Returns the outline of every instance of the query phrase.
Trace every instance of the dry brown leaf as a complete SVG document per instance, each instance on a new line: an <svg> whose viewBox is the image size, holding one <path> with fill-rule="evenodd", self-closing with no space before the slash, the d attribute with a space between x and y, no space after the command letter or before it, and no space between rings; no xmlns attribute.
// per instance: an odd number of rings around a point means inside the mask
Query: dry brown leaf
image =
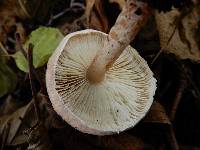
<svg viewBox="0 0 200 150"><path fill-rule="evenodd" d="M26 40L26 35L25 30L22 24L20 23L16 23L16 33L18 33L20 37L20 40L23 44Z"/></svg>
<svg viewBox="0 0 200 150"><path fill-rule="evenodd" d="M20 20L31 19L33 18L38 21L44 23L48 18L50 8L55 2L56 1L44 0L45 1L37 0L3 0L1 1L0 2L0 41L4 43L6 42L7 36L13 29L13 27L16 27L17 32L19 33L22 41L20 42L24 42L25 40L25 31L21 23L19 22L17 22L17 18L20 18Z"/></svg>
<svg viewBox="0 0 200 150"><path fill-rule="evenodd" d="M12 114L10 115L6 115L1 117L0 120L0 135L1 133L1 136L4 131L8 126L9 125L7 140L6 144L11 144L13 140L17 134L21 125L21 120L18 118L24 118L24 117L31 107L32 104L30 102L29 104L19 109Z"/></svg>
<svg viewBox="0 0 200 150"><path fill-rule="evenodd" d="M0 21L1 19L0 26L0 41L4 43L6 42L7 37L7 33L9 33L11 31L12 27L13 26L14 26L16 22L16 18L13 16L12 11L2 11L0 7L0 13L1 11L0 16Z"/></svg>
<svg viewBox="0 0 200 150"><path fill-rule="evenodd" d="M14 112L20 107L18 103L17 105L17 103L13 98L11 95L8 95L5 99L1 99L3 100L3 102L0 106L0 111L1 109L0 113L0 117L4 115L8 115Z"/></svg>
<svg viewBox="0 0 200 150"><path fill-rule="evenodd" d="M2 133L6 131L3 131L8 128L9 125L7 140L6 143L8 145L18 145L27 142L27 138L24 134L23 132L29 128L35 125L37 121L34 108L33 101L32 101L28 104L18 109L14 112L9 115L4 115L0 117L0 135L2 135ZM44 127L47 128L47 129L52 127L57 128L63 128L65 124L60 120L59 120L57 115L50 105L47 97L41 94L38 94L37 97L39 100L39 105L42 121L44 123ZM33 131L35 132L31 132L29 133L33 134L38 131ZM40 130L40 126L38 129ZM22 118L22 120L19 119ZM13 110L8 110L11 111Z"/></svg>
<svg viewBox="0 0 200 150"><path fill-rule="evenodd" d="M125 4L125 0L109 0L110 3L116 3L120 6L121 10L123 8Z"/></svg>
<svg viewBox="0 0 200 150"><path fill-rule="evenodd" d="M83 27L86 28L90 28L98 30L105 32L108 32L109 29L108 28L109 26L107 16L105 15L104 8L104 1L102 0L86 0L86 5L84 14L80 17L75 19L74 21L70 23L71 22L66 22L59 26L59 28L64 35L79 30L83 29Z"/></svg>
<svg viewBox="0 0 200 150"><path fill-rule="evenodd" d="M86 0L86 5L84 14L86 18L87 22L88 26L89 25L90 15L94 6L96 0Z"/></svg>
<svg viewBox="0 0 200 150"><path fill-rule="evenodd" d="M37 125L33 128L31 128L25 131L25 133L27 136L27 141L29 145L27 149L28 150L42 150L46 149L48 150L52 150L52 145L49 139L49 136L47 128L43 125L45 124L39 124Z"/></svg>
<svg viewBox="0 0 200 150"><path fill-rule="evenodd" d="M177 56L182 59L186 59L188 58L196 62L200 62L200 50L198 41L199 41L197 34L198 26L198 24L200 20L200 5L197 5L184 15L177 9L173 9L170 11L166 13L162 12L156 12L155 15L156 20L159 33L160 37L160 41L161 47L164 51L165 52L169 53L173 53ZM171 40L169 42L170 36L172 36Z"/></svg>
<svg viewBox="0 0 200 150"><path fill-rule="evenodd" d="M159 103L155 101L154 101L152 105L150 110L147 115L144 119L143 121L145 122L158 123L171 124L169 119L167 115L163 106Z"/></svg>
<svg viewBox="0 0 200 150"><path fill-rule="evenodd" d="M42 94L38 94L37 97L38 98L40 102L39 106L42 118L43 121L46 127L49 128L53 127L56 128L63 128L67 125L66 124L57 114L54 110L51 103L50 102L49 97L46 96Z"/></svg>
<svg viewBox="0 0 200 150"><path fill-rule="evenodd" d="M23 19L27 18L27 17L24 13L22 9L21 9L19 4L18 1L8 0L4 0L1 2L0 9L0 21L1 19L0 26L0 41L4 43L6 43L5 42L7 38L7 34L11 32L13 28L11 27L16 27L16 28L20 35L23 40L25 39L25 31L21 23L16 23L16 19L17 17Z"/></svg>
<svg viewBox="0 0 200 150"><path fill-rule="evenodd" d="M0 13L1 14L12 14L12 16L16 17L16 16L22 19L25 19L30 17L30 14L27 14L26 9L21 7L24 7L22 3L23 3L22 0L14 0L16 1L10 0L2 0L0 7L1 12ZM6 15L5 17L7 17Z"/></svg>
<svg viewBox="0 0 200 150"><path fill-rule="evenodd" d="M146 145L143 141L143 140L137 137L127 134L124 134L124 133L122 134L109 136L99 137L99 142L98 140L99 146L100 144L103 148L111 150L141 150L145 148L146 146Z"/></svg>
<svg viewBox="0 0 200 150"><path fill-rule="evenodd" d="M106 32L107 34L108 30L108 20L106 14L105 16L104 7L104 1L100 0L95 0L95 3L92 10L90 14L89 27L94 29L99 30L103 32Z"/></svg>

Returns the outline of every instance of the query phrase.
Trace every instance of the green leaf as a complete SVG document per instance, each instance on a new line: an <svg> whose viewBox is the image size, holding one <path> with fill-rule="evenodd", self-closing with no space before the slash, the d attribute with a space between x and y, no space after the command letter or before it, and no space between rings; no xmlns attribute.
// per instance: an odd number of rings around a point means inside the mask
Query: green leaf
<svg viewBox="0 0 200 150"><path fill-rule="evenodd" d="M46 64L49 58L56 48L60 42L63 38L63 36L61 32L58 29L49 27L41 27L37 29L30 34L29 38L24 45L24 49L26 50L28 49L28 45L31 43L34 45L33 50L33 64L35 68L37 68L41 67ZM28 65L27 61L21 52L16 52L13 57L19 69L25 72L28 72Z"/></svg>
<svg viewBox="0 0 200 150"><path fill-rule="evenodd" d="M15 89L17 81L17 79L16 75L13 71L6 63L6 62L1 60L1 57L0 59L0 97L4 96L6 94L11 92Z"/></svg>
<svg viewBox="0 0 200 150"><path fill-rule="evenodd" d="M17 52L12 56L15 60L17 67L21 70L25 72L28 72L28 63L26 59L22 53L20 52L22 51L19 51Z"/></svg>

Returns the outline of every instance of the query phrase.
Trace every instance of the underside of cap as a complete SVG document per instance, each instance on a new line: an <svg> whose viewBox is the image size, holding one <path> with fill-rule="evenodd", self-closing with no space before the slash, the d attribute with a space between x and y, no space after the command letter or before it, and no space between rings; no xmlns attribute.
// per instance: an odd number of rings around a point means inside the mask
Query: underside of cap
<svg viewBox="0 0 200 150"><path fill-rule="evenodd" d="M102 49L107 36L106 34L95 30L88 29L81 31L75 32L66 36L56 50L49 60L46 75L46 80L47 90L52 104L55 110L64 120L75 128L85 133L100 135L106 135L116 133L118 133L134 126L143 118L148 111L153 101L153 97L156 89L156 80L153 76L152 72L144 59L140 57L136 50L129 46L126 48L110 69L106 72L104 80L97 84L93 84L88 81L86 77L86 73L88 68L98 51Z"/></svg>

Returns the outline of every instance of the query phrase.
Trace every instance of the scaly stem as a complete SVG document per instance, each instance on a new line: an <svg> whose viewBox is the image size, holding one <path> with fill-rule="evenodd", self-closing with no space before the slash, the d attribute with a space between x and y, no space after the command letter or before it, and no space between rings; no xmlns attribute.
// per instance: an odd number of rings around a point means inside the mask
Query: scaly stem
<svg viewBox="0 0 200 150"><path fill-rule="evenodd" d="M118 17L115 24L111 29L108 35L108 39L105 41L103 50L98 51L97 54L94 59L87 71L87 76L88 80L92 83L98 83L103 80L106 72L120 55L123 51L135 37L141 28L146 22L149 14L149 8L147 4L143 2L139 2L136 0L127 0L126 4L122 11Z"/></svg>

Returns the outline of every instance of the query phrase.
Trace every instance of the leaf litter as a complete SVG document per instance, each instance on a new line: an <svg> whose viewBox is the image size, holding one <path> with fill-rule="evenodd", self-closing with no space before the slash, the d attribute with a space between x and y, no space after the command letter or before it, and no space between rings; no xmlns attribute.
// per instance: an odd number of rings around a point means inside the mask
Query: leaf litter
<svg viewBox="0 0 200 150"><path fill-rule="evenodd" d="M178 149L178 147L185 147L189 145L194 148L200 147L200 145L195 140L200 138L198 134L200 130L198 126L200 123L197 119L196 124L191 127L189 123L193 121L193 117L184 116L188 119L184 127L181 122L183 122L181 112L185 110L189 113L194 112L199 115L199 106L193 104L198 104L199 98L194 94L199 92L199 80L198 75L199 69L199 35L199 4L182 10L174 8L168 12L156 12L151 21L158 24L153 33L151 27L146 26L132 45L137 45L137 47L144 47L145 42L153 41L158 47L160 46L163 53L160 53L152 67L159 80L159 93L155 97L155 101L146 117L136 127L118 135L100 137L82 134L65 123L54 111L49 101L48 96L45 90L44 78L41 74L45 74L46 64L50 55L51 55L64 35L79 30L87 28L91 28L105 32L108 32L112 25L111 20L113 20L112 15L108 12L119 12L125 4L125 0L111 0L107 1L93 0L90 1L74 0L70 2L60 0L56 2L42 1L38 0L34 1L20 1L3 0L0 4L0 40L3 46L1 46L0 65L0 98L1 102L0 129L2 147L6 149L8 147L24 149L117 149L121 150L144 149ZM27 59L17 47L15 36L17 32L20 37L20 41L27 55L29 43L33 44L33 62L34 68L33 81L36 88L36 93L42 122L38 123L32 98L25 101L21 100L20 105L13 103L14 93L17 89L19 75L25 77L29 71ZM157 51L153 45L149 44L148 49L141 50L143 57L150 63L156 55ZM187 81L183 89L179 90L182 80L179 75L184 71L179 67L178 63L183 64L185 70L190 70L190 75L185 71ZM192 136L192 133L183 134L185 129L195 131L196 136ZM174 91L181 92L182 96L177 98L179 94ZM173 107L173 119L171 119L171 111ZM150 31L153 36L147 36ZM64 9L53 8L59 6ZM56 13L60 15L52 17ZM54 9L60 10L55 13ZM192 137L193 141L187 138ZM116 3L118 7L113 7ZM169 54L165 53L172 53L176 56ZM188 58L192 61L184 60ZM33 15L29 12L34 12ZM175 31L173 36L173 30Z"/></svg>

